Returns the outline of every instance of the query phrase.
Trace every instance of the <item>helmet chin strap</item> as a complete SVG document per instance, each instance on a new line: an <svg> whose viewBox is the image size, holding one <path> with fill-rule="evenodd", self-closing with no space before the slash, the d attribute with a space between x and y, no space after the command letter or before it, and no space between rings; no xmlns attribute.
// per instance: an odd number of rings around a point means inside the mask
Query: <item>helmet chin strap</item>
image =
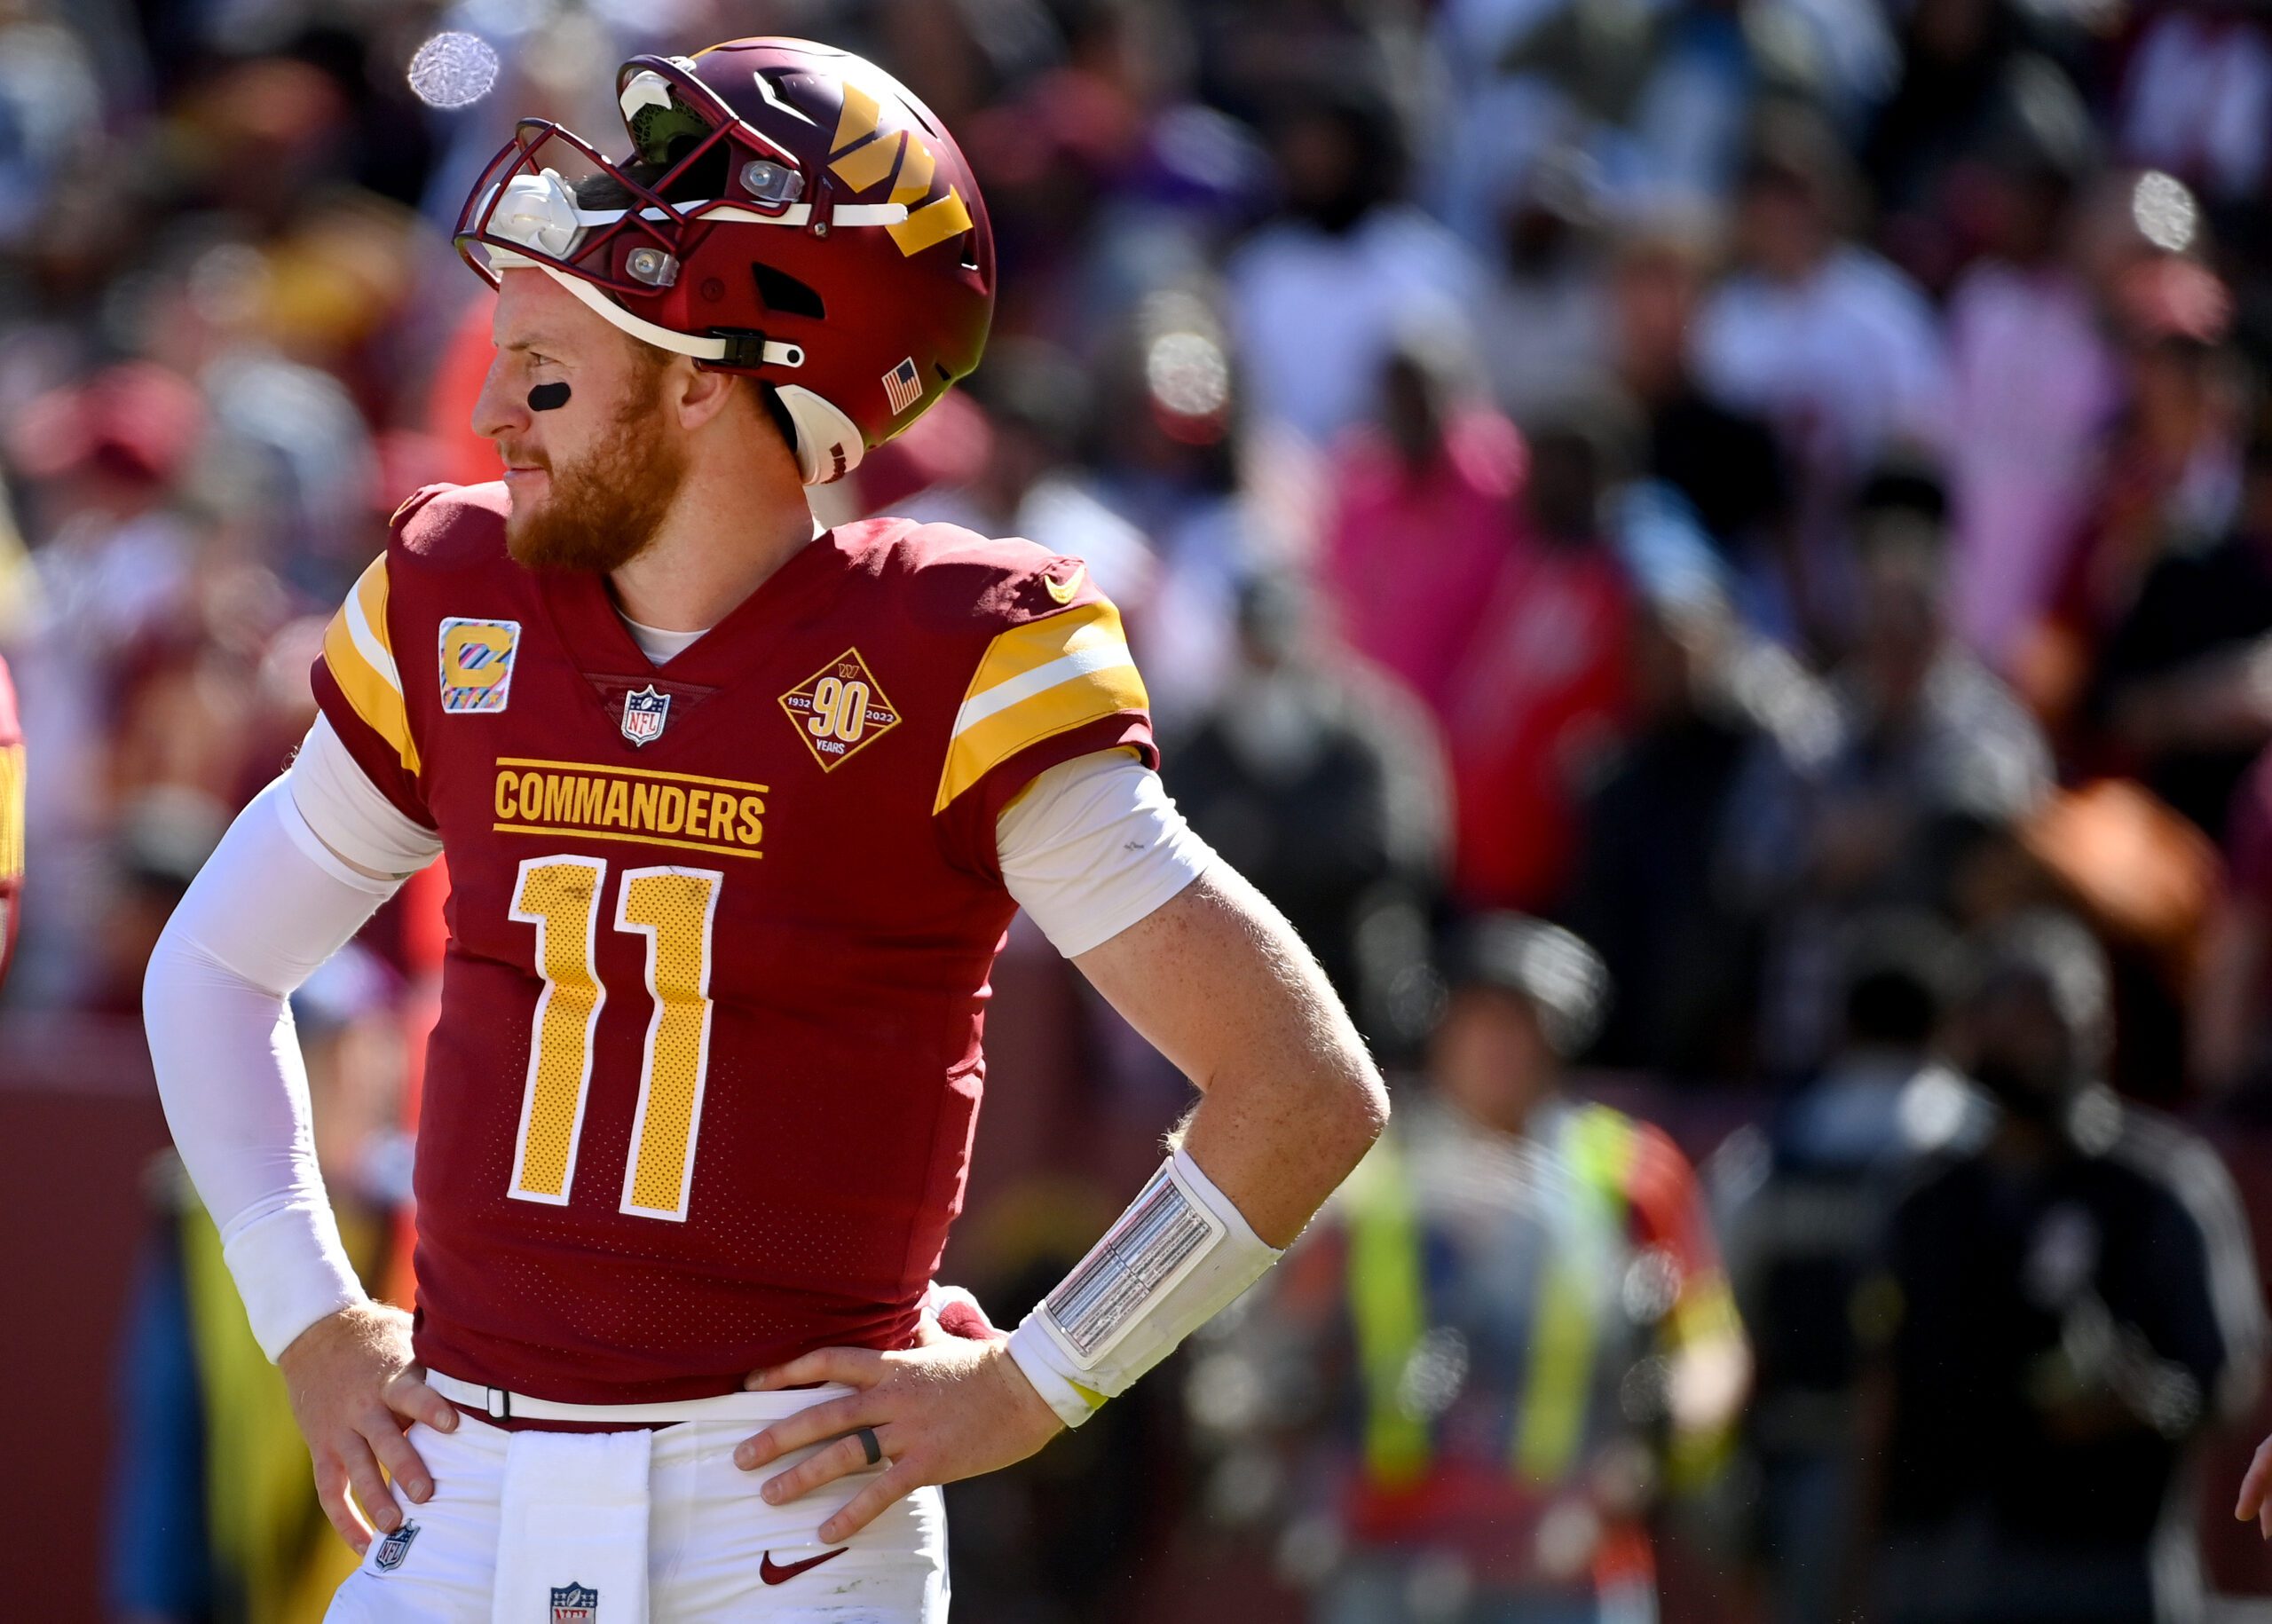
<svg viewBox="0 0 2272 1624"><path fill-rule="evenodd" d="M572 296L629 336L650 345L697 359L722 361L729 353L728 341L721 337L689 335L652 323L623 308L588 281L545 263L491 246L491 260L499 268L535 268L542 271ZM767 339L762 347L763 363L795 368L803 365L804 352L800 345Z"/></svg>

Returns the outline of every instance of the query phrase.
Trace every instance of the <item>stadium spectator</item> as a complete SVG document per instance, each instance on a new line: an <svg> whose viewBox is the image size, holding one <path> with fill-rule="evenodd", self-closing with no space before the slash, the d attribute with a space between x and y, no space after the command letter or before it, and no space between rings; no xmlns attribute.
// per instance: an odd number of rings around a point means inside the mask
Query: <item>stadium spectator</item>
<svg viewBox="0 0 2272 1624"><path fill-rule="evenodd" d="M1821 689L1787 655L1743 626L1729 597L1728 572L1674 493L1658 487L1634 492L1624 504L1625 555L1637 587L1629 649L1632 734L1615 747L1576 817L1582 845L1566 912L1569 923L1602 953L1619 996L1612 1003L1594 1061L1678 1078L1723 1080L1748 1076L1764 920L1734 858L1740 832L1773 811L1764 786L1803 780L1829 739L1831 715Z"/></svg>
<svg viewBox="0 0 2272 1624"><path fill-rule="evenodd" d="M2101 1083L2107 1038L2107 971L2096 943L2071 918L2040 914L2018 920L1982 944L1960 1010L1957 1053L2000 1109L1993 1132L1936 1157L1893 1215L1882 1276L1861 1293L1857 1313L1882 1347L1881 1403L1864 1455L1876 1467L1875 1518L1859 1525L1863 1549L1874 1551L1874 1616L1898 1624L1992 1619L2082 1624L2199 1616L2200 1584L2182 1490L2189 1447L2208 1424L2246 1413L2260 1377L2265 1320L2246 1231L2230 1179L2206 1145L2175 1123L2119 1100Z"/></svg>
<svg viewBox="0 0 2272 1624"><path fill-rule="evenodd" d="M1246 1423L1290 1435L1298 1462L1290 1510L1325 1519L1314 1619L1320 1624L1576 1623L1655 1617L1648 1509L1669 1490L1696 1486L1714 1469L1744 1393L1749 1360L1690 1165L1658 1130L1562 1092L1564 1059L1586 1048L1610 990L1598 958L1568 933L1529 918L1495 915L1478 921L1454 952L1452 997L1429 1049L1428 1088L1306 1236L1243 1333L1260 1395Z"/></svg>
<svg viewBox="0 0 2272 1624"><path fill-rule="evenodd" d="M2211 3L2176 4L2159 12L2141 30L2124 76L2116 125L2125 157L2173 173L2229 212L2261 208L2262 185L2272 169L2272 34L2247 9Z"/></svg>
<svg viewBox="0 0 2272 1624"><path fill-rule="evenodd" d="M1531 431L1529 469L1521 497L1522 541L1505 558L1487 601L1478 635L1453 681L1446 718L1457 812L1454 895L1467 908L1551 910L1564 897L1577 839L1576 816L1585 786L1623 725L1630 585L1604 532L1605 497L1629 475L1633 457L1631 425L1618 402L1598 398L1571 404Z"/></svg>
<svg viewBox="0 0 2272 1624"><path fill-rule="evenodd" d="M2083 508L2083 526L2068 540L2043 617L2023 648L2016 678L2046 725L2071 751L2092 745L2089 682L2108 642L2133 611L2150 572L2164 556L2201 550L2228 532L2236 519L2241 491L2243 399L2225 339L2232 321L2230 293L2213 273L2195 262L2163 255L2122 272L2113 290L2122 353L2126 410L2102 445Z"/></svg>
<svg viewBox="0 0 2272 1624"><path fill-rule="evenodd" d="M1646 420L1646 472L1681 493L1704 530L1740 576L1734 592L1747 618L1787 635L1792 625L1788 474L1779 445L1763 420L1714 398L1699 384L1690 351L1690 332L1709 275L1714 248L1709 218L1668 215L1641 223L1618 242L1610 280L1615 378Z"/></svg>
<svg viewBox="0 0 2272 1624"><path fill-rule="evenodd" d="M2230 811L2224 847L2230 881L2219 896L2204 939L2189 1013L2189 1067L2193 1080L2217 1097L2244 1089L2254 1095L2272 1078L2272 751L2260 755L2243 783Z"/></svg>
<svg viewBox="0 0 2272 1624"><path fill-rule="evenodd" d="M2087 122L2079 95L2054 59L2033 49L2055 41L2063 20L2038 20L2008 0L1927 0L1903 17L1901 82L1872 120L1860 155L1879 209L1878 235L1897 264L1937 294L1944 292L1976 246L1968 190L1976 184L1976 167L1984 149L2018 127L2052 122L2079 130Z"/></svg>
<svg viewBox="0 0 2272 1624"><path fill-rule="evenodd" d="M206 410L193 385L151 363L124 363L32 399L14 420L7 451L27 480L33 523L31 609L9 651L27 736L39 749L42 770L28 787L27 847L40 855L28 879L30 933L20 992L47 1001L84 997L96 974L91 927L99 917L106 846L114 816L108 762L112 699L139 643L180 609L201 548L201 529L183 509L180 486L206 429Z"/></svg>
<svg viewBox="0 0 2272 1624"><path fill-rule="evenodd" d="M1589 154L1572 146L1556 146L1539 155L1502 210L1499 266L1470 343L1481 354L1495 402L1519 421L1535 418L1588 389L1598 387L1607 368L1610 344L1610 309L1601 264L1602 215L1606 205L1598 164Z"/></svg>
<svg viewBox="0 0 2272 1624"><path fill-rule="evenodd" d="M1446 714L1450 684L1489 606L1489 595L1516 544L1516 498L1525 474L1526 453L1520 435L1482 396L1469 356L1446 334L1412 336L1399 343L1385 364L1378 424L1353 430L1336 447L1336 509L1323 569L1338 630L1348 646L1401 680L1440 718Z"/></svg>
<svg viewBox="0 0 2272 1624"><path fill-rule="evenodd" d="M1709 296L1698 314L1693 338L1699 374L1707 390L1771 422L1793 471L1798 574L1791 587L1802 626L1811 636L1836 641L1851 619L1846 522L1852 492L1871 468L1903 445L1938 444L1945 404L1945 357L1937 318L1913 283L1852 238L1855 182L1849 162L1820 119L1785 107L1765 118L1745 170L1736 208L1740 270Z"/></svg>
<svg viewBox="0 0 2272 1624"><path fill-rule="evenodd" d="M2123 769L2214 838L2221 836L2236 791L2259 750L2272 738L2272 682L2268 682L2268 660L2272 660L2272 445L2260 439L2246 449L2234 526L2223 533L2176 534L2146 569L2133 601L2100 650L2085 703L2105 745L2099 764Z"/></svg>
<svg viewBox="0 0 2272 1624"><path fill-rule="evenodd" d="M1858 1289L1876 1265L1890 1214L1921 1157L1976 1141L1990 1125L1986 1102L1971 1085L1934 1057L1958 938L1929 915L1889 913L1858 920L1843 956L1842 1020L1838 1046L1818 1075L1779 1105L1763 1129L1742 1131L1720 1149L1712 1166L1731 1280L1757 1353L1756 1392L1746 1423L1746 1446L1759 1474L1755 1539L1768 1582L1771 1618L1801 1624L1838 1616L1842 1538L1858 1511L1861 1361L1850 1312Z"/></svg>
<svg viewBox="0 0 2272 1624"><path fill-rule="evenodd" d="M1161 718L1187 724L1219 694L1234 661L1235 604L1240 582L1258 572L1298 567L1315 554L1329 485L1315 450L1290 429L1256 422L1229 334L1211 302L1196 291L1172 287L1148 296L1112 339L1100 380L1095 453L1100 498L1151 540L1159 568L1154 614L1134 635L1148 663L1155 706Z"/></svg>
<svg viewBox="0 0 2272 1624"><path fill-rule="evenodd" d="M1929 474L1890 468L1872 477L1855 503L1860 616L1855 650L1833 674L1836 737L1809 777L1787 780L1781 806L1742 830L1744 871L1774 897L1776 918L1763 1018L1762 1052L1771 1068L1804 1070L1821 1056L1832 1013L1827 987L1840 933L1857 914L1891 905L1950 911L1976 858L1994 854L1999 840L2049 792L2051 764L2040 731L2008 690L1950 635L1946 617L1945 496Z"/></svg>
<svg viewBox="0 0 2272 1624"><path fill-rule="evenodd" d="M1298 430L1319 446L1373 414L1382 362L1397 336L1417 324L1454 320L1475 307L1485 286L1479 269L1456 238L1401 199L1404 136L1381 93L1359 83L1339 79L1315 86L1276 117L1273 145L1285 186L1285 209L1234 251L1226 267L1232 325L1256 414Z"/></svg>
<svg viewBox="0 0 2272 1624"><path fill-rule="evenodd" d="M1400 1052L1423 1034L1429 1012L1423 981L1429 925L1440 893L1449 835L1440 738L1432 720L1405 692L1362 670L1337 669L1321 658L1304 586L1277 575L1248 582L1239 600L1239 663L1219 699L1187 735L1169 741L1179 802L1195 830L1289 915L1373 1043Z"/></svg>
<svg viewBox="0 0 2272 1624"><path fill-rule="evenodd" d="M2120 378L2081 259L2072 210L2089 160L2082 134L2060 129L2016 130L1992 143L1967 177L1985 239L1983 256L1960 275L1949 296L1950 397L1947 461L1955 527L1953 582L1956 623L1966 642L1996 669L2009 671L2020 638L2048 601L2068 540L2084 521L2094 457L2120 402Z"/></svg>

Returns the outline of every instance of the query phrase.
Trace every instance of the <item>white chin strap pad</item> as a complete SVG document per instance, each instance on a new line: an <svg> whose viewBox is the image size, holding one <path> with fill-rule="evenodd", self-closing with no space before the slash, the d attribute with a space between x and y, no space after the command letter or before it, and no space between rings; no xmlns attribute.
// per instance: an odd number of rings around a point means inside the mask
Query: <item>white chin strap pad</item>
<svg viewBox="0 0 2272 1624"><path fill-rule="evenodd" d="M860 465L865 447L858 428L847 415L823 397L797 385L777 385L775 390L795 428L794 449L803 483L809 485L832 483Z"/></svg>

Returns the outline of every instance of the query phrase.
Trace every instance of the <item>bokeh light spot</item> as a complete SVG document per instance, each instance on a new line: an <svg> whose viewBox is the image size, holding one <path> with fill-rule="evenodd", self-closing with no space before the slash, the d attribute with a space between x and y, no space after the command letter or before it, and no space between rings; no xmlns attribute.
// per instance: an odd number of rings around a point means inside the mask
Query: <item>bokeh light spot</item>
<svg viewBox="0 0 2272 1624"><path fill-rule="evenodd" d="M2182 252L2191 245L2198 229L2199 211L2191 192L2181 180L2162 171L2148 171L2138 179L2132 193L2132 215L2138 230L2153 246L2171 253Z"/></svg>
<svg viewBox="0 0 2272 1624"><path fill-rule="evenodd" d="M428 39L413 56L407 73L409 86L422 102L440 109L455 109L470 106L489 93L500 73L500 60L494 49L480 36L461 31L445 31Z"/></svg>

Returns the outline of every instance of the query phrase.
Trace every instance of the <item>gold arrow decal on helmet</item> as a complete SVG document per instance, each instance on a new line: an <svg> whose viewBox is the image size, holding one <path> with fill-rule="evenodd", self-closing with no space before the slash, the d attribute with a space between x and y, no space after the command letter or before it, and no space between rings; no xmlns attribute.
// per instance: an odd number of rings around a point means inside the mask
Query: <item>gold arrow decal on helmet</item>
<svg viewBox="0 0 2272 1624"><path fill-rule="evenodd" d="M880 110L877 99L847 80L843 84L843 96L839 124L831 145L832 157L840 155L875 133L879 125Z"/></svg>
<svg viewBox="0 0 2272 1624"><path fill-rule="evenodd" d="M903 256L912 256L944 240L962 233L972 228L973 219L956 189L950 187L946 195L913 211L906 220L886 226Z"/></svg>
<svg viewBox="0 0 2272 1624"><path fill-rule="evenodd" d="M831 171L855 193L864 192L897 172L889 201L912 209L907 219L887 226L903 256L911 256L972 228L973 220L956 188L950 186L945 196L919 207L912 207L929 191L936 173L936 157L920 138L909 131L878 137L881 109L875 98L849 82L845 83L840 119L831 147Z"/></svg>
<svg viewBox="0 0 2272 1624"><path fill-rule="evenodd" d="M832 161L830 169L855 193L864 192L888 177L899 160L901 149L906 145L905 134L882 137Z"/></svg>
<svg viewBox="0 0 2272 1624"><path fill-rule="evenodd" d="M935 169L935 159L927 146L910 136L889 202L911 205L928 193Z"/></svg>

